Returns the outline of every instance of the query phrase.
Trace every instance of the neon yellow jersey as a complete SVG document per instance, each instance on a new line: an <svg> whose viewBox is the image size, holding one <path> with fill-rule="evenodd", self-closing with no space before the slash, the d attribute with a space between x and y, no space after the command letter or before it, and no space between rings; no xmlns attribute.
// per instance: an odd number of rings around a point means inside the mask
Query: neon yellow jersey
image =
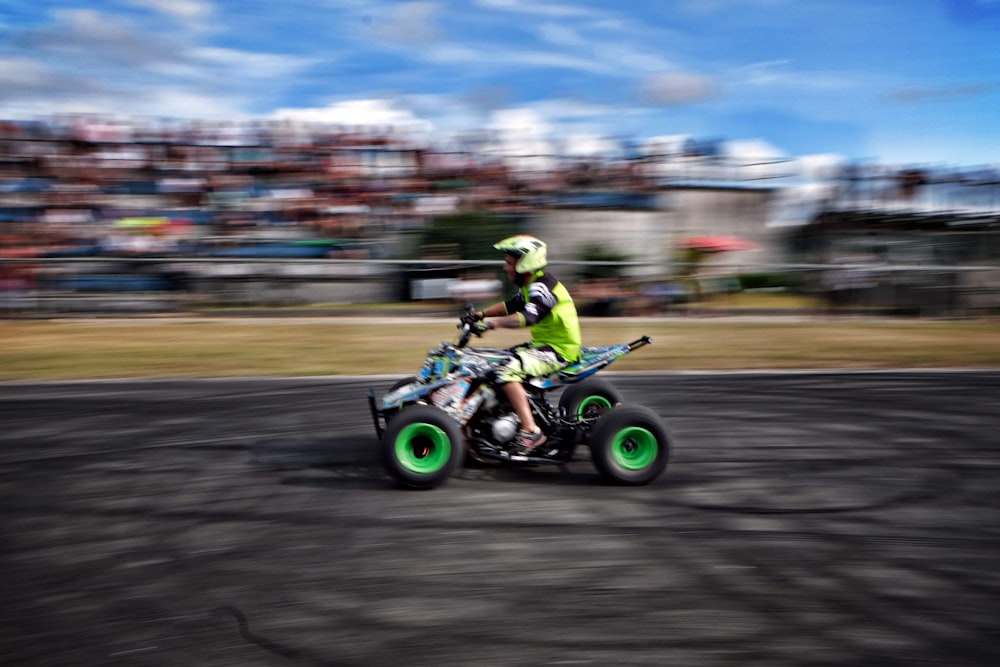
<svg viewBox="0 0 1000 667"><path fill-rule="evenodd" d="M549 346L559 354L567 363L578 362L582 340L576 307L566 287L553 276L540 270L533 275L531 282L523 286L515 296L505 302L506 314L518 314L524 326L531 327L531 346L538 347Z"/></svg>

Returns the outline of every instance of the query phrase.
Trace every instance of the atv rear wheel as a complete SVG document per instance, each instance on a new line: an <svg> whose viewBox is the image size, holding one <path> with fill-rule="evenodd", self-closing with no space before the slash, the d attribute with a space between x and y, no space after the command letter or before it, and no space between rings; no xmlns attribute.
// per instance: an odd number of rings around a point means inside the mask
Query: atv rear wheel
<svg viewBox="0 0 1000 667"><path fill-rule="evenodd" d="M436 407L424 405L411 405L400 411L388 424L381 446L382 462L386 471L402 487L416 489L430 489L444 483L463 459L465 450L464 439L458 426L450 416Z"/></svg>
<svg viewBox="0 0 1000 667"><path fill-rule="evenodd" d="M625 485L642 485L650 483L662 474L667 465L670 452L669 436L665 426L657 414L647 407L630 405L617 407L604 414L596 423L590 439L592 458L596 468L607 481Z"/></svg>
<svg viewBox="0 0 1000 667"><path fill-rule="evenodd" d="M616 388L610 383L600 379L588 379L567 387L560 399L559 406L562 412L566 417L575 419L594 418L618 405L623 402L623 398Z"/></svg>

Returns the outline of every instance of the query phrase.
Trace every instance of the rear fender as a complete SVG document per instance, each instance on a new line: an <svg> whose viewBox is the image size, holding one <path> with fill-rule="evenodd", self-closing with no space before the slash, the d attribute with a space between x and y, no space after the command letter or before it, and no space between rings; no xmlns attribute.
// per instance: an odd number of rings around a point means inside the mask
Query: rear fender
<svg viewBox="0 0 1000 667"><path fill-rule="evenodd" d="M546 390L581 381L593 375L600 370L635 349L634 344L618 344L620 345L581 348L581 357L579 361L564 368L550 375L529 380L531 384L541 389Z"/></svg>

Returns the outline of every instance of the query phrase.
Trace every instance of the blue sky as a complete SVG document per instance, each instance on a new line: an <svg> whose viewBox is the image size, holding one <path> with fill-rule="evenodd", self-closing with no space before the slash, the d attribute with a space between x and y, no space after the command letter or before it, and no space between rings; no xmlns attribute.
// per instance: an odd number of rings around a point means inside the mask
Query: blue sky
<svg viewBox="0 0 1000 667"><path fill-rule="evenodd" d="M401 124L438 137L485 129L504 131L533 149L541 145L598 149L612 141L684 136L722 140L725 152L749 158L825 155L893 164L1000 165L1000 0L494 0L391 2L380 0L0 0L0 118L30 118L70 112L111 112L125 115L239 119L292 117L350 124Z"/></svg>

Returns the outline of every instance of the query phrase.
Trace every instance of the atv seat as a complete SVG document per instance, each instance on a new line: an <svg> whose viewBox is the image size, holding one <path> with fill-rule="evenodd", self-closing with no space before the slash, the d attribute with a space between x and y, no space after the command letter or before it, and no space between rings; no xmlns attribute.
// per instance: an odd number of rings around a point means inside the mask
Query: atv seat
<svg viewBox="0 0 1000 667"><path fill-rule="evenodd" d="M589 347L581 347L580 360L547 377L549 382L554 384L573 383L588 377L621 356L627 350L627 346L615 345L611 346Z"/></svg>

